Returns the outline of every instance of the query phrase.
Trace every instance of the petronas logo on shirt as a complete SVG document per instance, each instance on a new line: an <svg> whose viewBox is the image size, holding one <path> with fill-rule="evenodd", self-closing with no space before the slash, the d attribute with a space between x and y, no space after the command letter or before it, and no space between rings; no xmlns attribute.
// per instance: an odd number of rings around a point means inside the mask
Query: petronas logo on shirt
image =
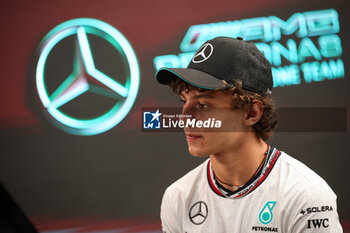
<svg viewBox="0 0 350 233"><path fill-rule="evenodd" d="M271 222L273 218L273 213L272 211L275 205L276 205L276 201L270 201L266 203L262 209L259 214L259 221L263 224L267 224Z"/></svg>

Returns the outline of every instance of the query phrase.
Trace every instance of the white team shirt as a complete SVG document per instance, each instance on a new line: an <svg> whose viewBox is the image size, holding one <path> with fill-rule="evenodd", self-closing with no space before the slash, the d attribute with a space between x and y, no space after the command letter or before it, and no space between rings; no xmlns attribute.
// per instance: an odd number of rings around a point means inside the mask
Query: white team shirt
<svg viewBox="0 0 350 233"><path fill-rule="evenodd" d="M193 233L197 232L204 233L233 233L268 232L301 233L307 232L318 233L343 233L337 213L336 196L326 182L314 172L303 164L285 153L269 146L267 158L262 168L246 185L233 192L225 189L215 180L211 165L210 158L206 161L167 188L163 197L161 208L162 231L168 233Z"/></svg>

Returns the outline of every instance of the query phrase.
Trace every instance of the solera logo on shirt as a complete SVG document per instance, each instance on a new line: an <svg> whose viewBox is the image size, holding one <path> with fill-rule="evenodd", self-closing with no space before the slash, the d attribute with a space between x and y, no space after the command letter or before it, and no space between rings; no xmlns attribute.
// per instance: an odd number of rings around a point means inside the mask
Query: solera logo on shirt
<svg viewBox="0 0 350 233"><path fill-rule="evenodd" d="M304 210L303 208L300 212L300 214L304 215L307 214L320 212L324 212L333 211L333 207L331 206L321 206L317 207L313 207L307 208Z"/></svg>

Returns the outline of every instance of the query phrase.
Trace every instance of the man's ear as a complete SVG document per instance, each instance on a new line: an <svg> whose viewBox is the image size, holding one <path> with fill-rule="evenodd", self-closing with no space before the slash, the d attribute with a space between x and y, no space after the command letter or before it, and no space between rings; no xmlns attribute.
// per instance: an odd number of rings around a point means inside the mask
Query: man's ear
<svg viewBox="0 0 350 233"><path fill-rule="evenodd" d="M263 105L261 101L259 100L254 100L252 104L251 109L248 109L246 113L246 115L245 122L246 126L251 126L258 122L260 119L263 113Z"/></svg>

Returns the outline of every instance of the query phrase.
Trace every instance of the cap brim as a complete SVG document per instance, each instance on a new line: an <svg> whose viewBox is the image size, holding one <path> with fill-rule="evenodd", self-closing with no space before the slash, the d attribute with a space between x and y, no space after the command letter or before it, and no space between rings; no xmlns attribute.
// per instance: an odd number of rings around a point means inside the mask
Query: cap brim
<svg viewBox="0 0 350 233"><path fill-rule="evenodd" d="M225 84L219 79L211 75L206 73L199 70L188 68L160 68L156 74L156 80L160 83L166 85L167 85L173 80L179 78L192 85L200 88L207 89L211 89L224 88Z"/></svg>

